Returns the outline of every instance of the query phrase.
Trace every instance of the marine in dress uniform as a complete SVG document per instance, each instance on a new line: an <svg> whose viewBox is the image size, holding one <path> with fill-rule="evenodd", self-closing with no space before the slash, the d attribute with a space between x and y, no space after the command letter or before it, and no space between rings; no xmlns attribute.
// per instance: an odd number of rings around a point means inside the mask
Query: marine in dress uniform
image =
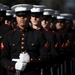
<svg viewBox="0 0 75 75"><path fill-rule="evenodd" d="M71 50L70 42L71 44L68 34L66 26L67 28L66 19L64 16L57 16L57 20L56 25L58 34L55 36L57 36L58 44L60 46L58 46L60 57L61 58L59 58L61 62L60 61L61 65L60 66L62 67L59 67L63 70L62 71L61 70L62 74L66 74L66 69L67 71L66 67L67 69L67 65L62 63L66 63L68 59L68 56ZM63 69L64 64L65 66ZM69 66L70 65L68 65L68 66Z"/></svg>
<svg viewBox="0 0 75 75"><path fill-rule="evenodd" d="M11 30L11 27L10 26L6 26L4 23L6 10L9 9L9 6L1 4L0 5L0 56L1 54L1 43L6 33ZM1 63L0 66L0 74L2 75L6 75L6 70L3 70L5 69L1 67ZM1 55L0 57L1 59Z"/></svg>
<svg viewBox="0 0 75 75"><path fill-rule="evenodd" d="M14 11L12 10L6 10L6 14L5 21L5 25L7 25L11 26L13 17Z"/></svg>
<svg viewBox="0 0 75 75"><path fill-rule="evenodd" d="M74 59L75 61L74 56L75 50L74 52L75 47L74 49L75 45L74 43L75 37L74 39L75 35L73 27L73 15L69 13L61 13L63 14L59 14L65 16L66 19L67 31L69 42L69 47L66 48L69 50L68 56L67 69L67 75L71 75L75 74L74 71Z"/></svg>
<svg viewBox="0 0 75 75"><path fill-rule="evenodd" d="M17 24L18 25L16 29L11 31L12 32L7 33L3 40L2 46L0 47L2 47L1 56L2 56L1 61L2 66L7 69L8 73L6 74L11 75L15 75L16 71L16 70L20 70L21 71L21 75L40 75L40 71L39 67L41 66L40 63L48 60L50 55L49 49L44 45L46 45L46 41L41 32L37 31L36 31L33 29L29 27L30 11L30 10L32 6L29 4L18 4L16 8L15 9ZM24 63L23 61L22 63L19 57L20 53L24 52L23 51L27 53L28 54L28 58L27 60L25 55L24 59ZM13 59L17 59L20 61L15 62L11 60ZM30 61L27 61L28 60Z"/></svg>
<svg viewBox="0 0 75 75"><path fill-rule="evenodd" d="M43 26L42 28L41 23L43 16L43 11L45 7L46 9L46 6L44 5L33 5L33 8L31 10L31 17L30 22L31 26L33 29L42 31L43 30Z"/></svg>
<svg viewBox="0 0 75 75"><path fill-rule="evenodd" d="M57 47L57 43L55 34L50 27L51 20L52 18L53 13L54 15L54 10L52 9L44 9L43 16L42 25L44 28L43 33L45 37L48 42L47 44L51 45L49 47L49 49L51 53L49 62L46 62L43 69L43 74L46 75L48 74L53 75L51 74L55 75L56 73L55 69L54 71L53 69L56 63L57 63L57 59L59 55L58 54Z"/></svg>
<svg viewBox="0 0 75 75"><path fill-rule="evenodd" d="M46 9L48 8L44 9L43 15L43 19L41 23L42 27L45 29L51 29L51 25L50 27L51 23L53 13L54 15L54 10L52 9Z"/></svg>
<svg viewBox="0 0 75 75"><path fill-rule="evenodd" d="M31 10L31 16L30 23L32 28L36 31L37 31L37 30L41 32L45 29L41 26L41 22L43 17L43 8L45 8L45 6L43 5L33 5L33 8ZM44 71L42 67L46 65L45 64L43 65L42 66L40 71L41 75L45 74L44 73ZM50 44L46 44L46 48L47 46L50 47L48 45ZM43 63L42 62L42 64L43 64ZM46 71L46 70L45 69L45 71Z"/></svg>
<svg viewBox="0 0 75 75"><path fill-rule="evenodd" d="M4 5L3 4L0 8L0 16L1 14L0 19L0 44L6 32L7 33L11 28L11 26L6 26L4 23L6 14L6 10L10 8L9 7Z"/></svg>

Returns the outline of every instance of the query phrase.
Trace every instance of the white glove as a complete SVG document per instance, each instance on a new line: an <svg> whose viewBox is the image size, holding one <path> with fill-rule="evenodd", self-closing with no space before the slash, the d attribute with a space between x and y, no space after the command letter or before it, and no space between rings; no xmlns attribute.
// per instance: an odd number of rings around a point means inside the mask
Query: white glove
<svg viewBox="0 0 75 75"><path fill-rule="evenodd" d="M15 69L18 70L23 71L26 67L27 63L22 63L19 59L15 65Z"/></svg>
<svg viewBox="0 0 75 75"><path fill-rule="evenodd" d="M19 58L21 62L26 63L30 62L30 57L28 53L20 53L20 54Z"/></svg>

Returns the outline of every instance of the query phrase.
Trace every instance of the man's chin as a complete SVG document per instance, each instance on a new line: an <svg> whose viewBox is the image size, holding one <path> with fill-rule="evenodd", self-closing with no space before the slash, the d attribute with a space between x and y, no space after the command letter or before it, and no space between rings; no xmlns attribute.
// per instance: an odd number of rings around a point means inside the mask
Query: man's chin
<svg viewBox="0 0 75 75"><path fill-rule="evenodd" d="M37 26L37 23L32 24L36 26Z"/></svg>
<svg viewBox="0 0 75 75"><path fill-rule="evenodd" d="M23 27L27 25L23 24L21 26Z"/></svg>

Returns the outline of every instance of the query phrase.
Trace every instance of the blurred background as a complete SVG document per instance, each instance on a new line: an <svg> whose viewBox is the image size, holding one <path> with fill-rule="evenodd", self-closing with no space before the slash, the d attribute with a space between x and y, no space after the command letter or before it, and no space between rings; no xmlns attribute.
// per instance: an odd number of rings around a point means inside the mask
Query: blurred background
<svg viewBox="0 0 75 75"><path fill-rule="evenodd" d="M64 12L68 12L74 14L75 17L75 0L0 0L0 4L1 3L11 6L16 4L21 3L34 4L42 4L46 5L50 8L54 9L55 10L59 10L62 14Z"/></svg>

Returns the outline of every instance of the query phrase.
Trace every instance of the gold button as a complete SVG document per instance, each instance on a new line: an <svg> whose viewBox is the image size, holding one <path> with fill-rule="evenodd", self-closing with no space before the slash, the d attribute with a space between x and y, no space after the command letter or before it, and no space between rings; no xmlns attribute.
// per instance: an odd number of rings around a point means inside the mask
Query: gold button
<svg viewBox="0 0 75 75"><path fill-rule="evenodd" d="M21 39L24 40L24 38Z"/></svg>
<svg viewBox="0 0 75 75"><path fill-rule="evenodd" d="M24 43L25 42L22 42L22 46Z"/></svg>
<svg viewBox="0 0 75 75"><path fill-rule="evenodd" d="M24 34L21 35L24 36Z"/></svg>
<svg viewBox="0 0 75 75"><path fill-rule="evenodd" d="M23 45L21 48L24 49Z"/></svg>

